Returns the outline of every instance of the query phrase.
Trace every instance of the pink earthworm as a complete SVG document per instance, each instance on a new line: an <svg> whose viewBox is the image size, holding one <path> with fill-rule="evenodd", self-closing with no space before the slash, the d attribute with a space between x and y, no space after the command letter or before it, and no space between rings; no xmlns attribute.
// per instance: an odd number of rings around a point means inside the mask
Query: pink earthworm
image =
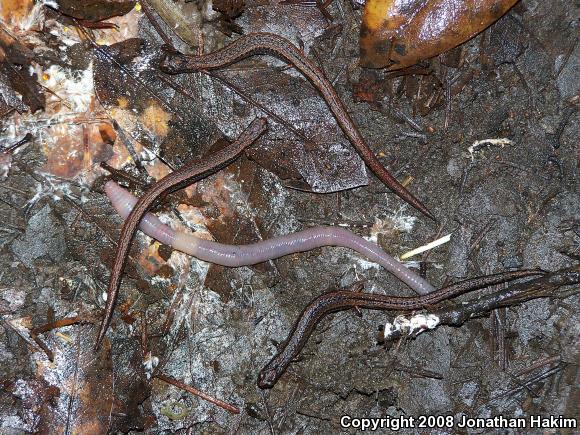
<svg viewBox="0 0 580 435"><path fill-rule="evenodd" d="M252 265L298 252L302 252L325 246L337 246L353 249L370 260L379 264L414 290L419 294L427 294L435 289L432 285L382 250L379 246L358 236L343 228L331 226L320 226L247 245L234 246L203 239L190 234L176 231L161 222L157 216L147 213L141 221L139 228L146 234L162 243L170 246L177 250L193 256L201 260L229 267L236 267ZM105 191L113 206L124 219L128 216L138 199L125 189L112 181L108 181L105 186Z"/></svg>

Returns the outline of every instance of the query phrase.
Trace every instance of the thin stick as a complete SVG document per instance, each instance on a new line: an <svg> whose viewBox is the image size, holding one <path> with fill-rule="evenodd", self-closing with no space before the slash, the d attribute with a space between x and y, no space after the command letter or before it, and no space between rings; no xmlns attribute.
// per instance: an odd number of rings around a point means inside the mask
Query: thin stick
<svg viewBox="0 0 580 435"><path fill-rule="evenodd" d="M236 407L221 400L215 398L193 387L179 381L171 377L161 374L156 374L155 377L178 388L179 388L199 397L204 400L222 408L233 414L239 414L240 410Z"/></svg>

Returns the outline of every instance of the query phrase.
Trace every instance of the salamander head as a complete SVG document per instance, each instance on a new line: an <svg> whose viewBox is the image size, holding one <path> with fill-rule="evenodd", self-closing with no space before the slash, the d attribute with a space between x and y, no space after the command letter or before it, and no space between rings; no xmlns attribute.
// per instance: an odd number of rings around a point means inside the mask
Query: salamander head
<svg viewBox="0 0 580 435"><path fill-rule="evenodd" d="M273 387L281 375L277 373L277 370L269 364L263 368L258 375L258 379L257 384L260 389L269 389Z"/></svg>

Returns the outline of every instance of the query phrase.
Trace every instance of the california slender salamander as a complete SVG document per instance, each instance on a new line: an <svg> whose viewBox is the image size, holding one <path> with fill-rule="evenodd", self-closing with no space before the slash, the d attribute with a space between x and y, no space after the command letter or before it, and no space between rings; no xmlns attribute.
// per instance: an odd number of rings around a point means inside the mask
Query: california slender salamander
<svg viewBox="0 0 580 435"><path fill-rule="evenodd" d="M453 298L465 293L492 285L529 276L542 274L542 272L531 270L516 271L494 274L467 280L442 288L426 295L413 297L402 297L347 291L335 291L324 294L314 299L304 310L281 349L259 373L257 385L263 389L272 388L295 357L299 354L317 325L328 314L355 308L375 310L392 310L409 311L426 308L447 299Z"/></svg>
<svg viewBox="0 0 580 435"><path fill-rule="evenodd" d="M205 261L229 267L238 267L256 264L298 252L302 252L325 246L337 246L350 248L379 264L414 290L419 294L425 294L436 290L432 285L388 254L377 245L343 228L330 226L315 227L246 245L229 245L203 239L187 233L176 231L164 224L154 214L146 213L142 218L139 228L148 235L175 249ZM118 213L124 218L128 216L137 201L136 197L112 181L105 184L105 191Z"/></svg>
<svg viewBox="0 0 580 435"><path fill-rule="evenodd" d="M336 91L320 69L310 60L306 57L304 53L285 38L271 33L251 33L239 38L229 45L220 50L200 56L186 55L180 53L170 52L161 63L161 69L167 73L174 74L204 70L218 69L229 65L256 54L271 54L288 62L301 72L318 90L334 115L338 123L363 160L379 179L401 198L431 219L435 220L434 215L387 171L369 147L351 118Z"/></svg>
<svg viewBox="0 0 580 435"><path fill-rule="evenodd" d="M138 201L125 221L121 232L111 273L107 293L107 298L105 312L95 346L95 350L100 346L111 320L118 291L121 276L128 253L129 246L143 216L159 197L184 187L202 179L214 173L230 164L267 129L267 121L262 118L257 118L244 130L234 143L204 159L186 164L181 168L171 173L148 189Z"/></svg>

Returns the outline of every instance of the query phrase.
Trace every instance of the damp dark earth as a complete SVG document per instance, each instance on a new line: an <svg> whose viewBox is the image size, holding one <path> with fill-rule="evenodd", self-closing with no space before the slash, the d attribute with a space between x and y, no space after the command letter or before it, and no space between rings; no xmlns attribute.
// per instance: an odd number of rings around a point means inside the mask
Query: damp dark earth
<svg viewBox="0 0 580 435"><path fill-rule="evenodd" d="M578 191L580 75L579 7L572 1L441 0L407 2L421 12L395 11L387 0L281 1L136 1L5 0L0 3L0 433L303 433L466 433L474 431L577 433L579 394L580 195ZM333 237L350 232L348 247L324 246L237 268L205 262L137 231L131 244L115 301L107 291L123 222L106 195L104 185L112 179L138 197L164 177L188 164L215 161L257 117L267 120L267 129L250 146L190 185L155 199L151 212L159 218L156 227L228 245L248 245L322 226ZM264 46L216 68L207 65L188 72L170 70L184 54L195 61L235 42L264 41L263 32L278 35L281 46ZM412 271L403 284L386 260L379 265L364 255L364 246L377 246ZM394 191L371 160L387 170L419 204ZM461 2L490 14L452 14ZM101 328L107 300L113 312L109 328ZM422 277L417 293L412 288L416 275ZM390 19L372 16L378 9ZM96 347L100 327L105 337Z"/></svg>

